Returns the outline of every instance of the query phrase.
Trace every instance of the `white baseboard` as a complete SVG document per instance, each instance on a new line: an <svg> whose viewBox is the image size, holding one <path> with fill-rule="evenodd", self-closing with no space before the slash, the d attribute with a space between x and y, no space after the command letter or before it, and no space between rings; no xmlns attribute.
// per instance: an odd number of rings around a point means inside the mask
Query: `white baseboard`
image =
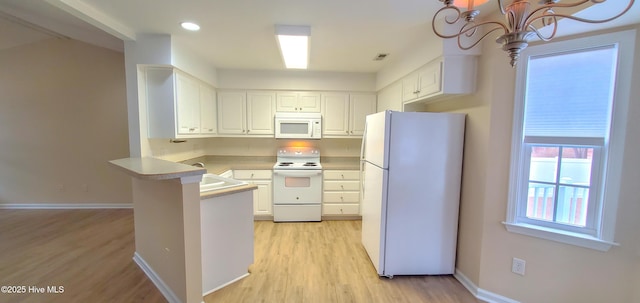
<svg viewBox="0 0 640 303"><path fill-rule="evenodd" d="M211 290L204 293L203 292L203 297L214 292L238 281L250 275L250 273L245 273L247 274L241 275L241 276L215 288Z"/></svg>
<svg viewBox="0 0 640 303"><path fill-rule="evenodd" d="M31 204L0 204L0 209L64 209L133 209L133 203L33 203Z"/></svg>
<svg viewBox="0 0 640 303"><path fill-rule="evenodd" d="M168 301L170 303L181 303L180 299L174 293L168 286L153 270L139 254L136 251L133 258L134 262L138 265Z"/></svg>
<svg viewBox="0 0 640 303"><path fill-rule="evenodd" d="M473 295L478 299L490 303L519 303L521 302L506 297L480 288L476 285L467 277L460 271L456 268L454 275L455 278Z"/></svg>
<svg viewBox="0 0 640 303"><path fill-rule="evenodd" d="M477 297L478 292L478 288L472 281L456 268L455 271L454 276L471 294L475 297Z"/></svg>

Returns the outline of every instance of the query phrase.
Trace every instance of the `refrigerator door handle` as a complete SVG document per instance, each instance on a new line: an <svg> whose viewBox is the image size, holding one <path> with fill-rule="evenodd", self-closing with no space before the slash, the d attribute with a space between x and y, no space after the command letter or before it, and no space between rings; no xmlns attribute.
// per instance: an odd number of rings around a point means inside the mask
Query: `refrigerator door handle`
<svg viewBox="0 0 640 303"><path fill-rule="evenodd" d="M360 166L360 198L362 202L364 199L364 186L365 188L364 179L364 166L365 158L364 160L365 148L365 144L367 133L367 121L365 118L365 123L362 140L361 145Z"/></svg>

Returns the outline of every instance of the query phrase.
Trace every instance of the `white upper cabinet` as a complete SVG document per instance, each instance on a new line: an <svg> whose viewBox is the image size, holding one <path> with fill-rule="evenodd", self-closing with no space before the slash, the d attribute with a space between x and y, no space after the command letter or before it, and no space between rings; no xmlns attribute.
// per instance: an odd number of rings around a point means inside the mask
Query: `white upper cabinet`
<svg viewBox="0 0 640 303"><path fill-rule="evenodd" d="M255 92L236 91L232 92L218 92L218 134L223 135L245 136L272 137L274 134L275 95L275 93L269 92Z"/></svg>
<svg viewBox="0 0 640 303"><path fill-rule="evenodd" d="M246 92L219 92L217 101L218 105L218 117L217 121L218 131L219 134L224 134L241 135L245 134L246 128Z"/></svg>
<svg viewBox="0 0 640 303"><path fill-rule="evenodd" d="M194 79L180 72L175 72L176 92L175 90L176 97L178 129L178 134L184 135L200 133L200 108L199 83Z"/></svg>
<svg viewBox="0 0 640 303"><path fill-rule="evenodd" d="M275 105L276 105L275 98L275 94L272 92L247 92L247 135L268 135L273 136L275 133L274 125Z"/></svg>
<svg viewBox="0 0 640 303"><path fill-rule="evenodd" d="M348 136L349 132L349 94L345 93L322 93L322 137L339 136Z"/></svg>
<svg viewBox="0 0 640 303"><path fill-rule="evenodd" d="M440 100L444 98L462 94L467 94L475 92L476 68L476 56L463 55L465 56L448 56L442 57L428 63L413 73L402 79L402 100L404 103L417 102L431 102Z"/></svg>
<svg viewBox="0 0 640 303"><path fill-rule="evenodd" d="M349 136L362 136L364 132L366 116L376 112L376 95L372 94L350 94L350 123Z"/></svg>
<svg viewBox="0 0 640 303"><path fill-rule="evenodd" d="M345 93L322 93L322 100L323 132L323 137L361 137L364 131L365 119L367 115L376 112L376 94L361 94L355 93L351 94Z"/></svg>
<svg viewBox="0 0 640 303"><path fill-rule="evenodd" d="M377 97L377 112L387 110L402 111L403 109L402 94L403 96L403 87L402 82L398 81L379 91Z"/></svg>
<svg viewBox="0 0 640 303"><path fill-rule="evenodd" d="M217 102L215 90L211 87L203 84L201 84L199 88L200 88L200 107L199 109L201 134L217 134Z"/></svg>
<svg viewBox="0 0 640 303"><path fill-rule="evenodd" d="M320 112L321 104L320 93L314 92L276 92L276 112Z"/></svg>
<svg viewBox="0 0 640 303"><path fill-rule="evenodd" d="M148 138L183 138L210 137L216 133L216 128L210 126L215 123L215 92L213 88L205 83L183 72L171 67L150 66L145 68L145 87L148 127ZM203 109L209 113L213 111L213 115L203 113ZM207 100L213 95L214 101Z"/></svg>

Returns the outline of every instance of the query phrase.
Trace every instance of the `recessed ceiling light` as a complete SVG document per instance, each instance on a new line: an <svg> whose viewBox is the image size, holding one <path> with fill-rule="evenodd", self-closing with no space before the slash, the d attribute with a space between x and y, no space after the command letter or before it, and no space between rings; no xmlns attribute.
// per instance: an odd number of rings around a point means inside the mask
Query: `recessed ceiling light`
<svg viewBox="0 0 640 303"><path fill-rule="evenodd" d="M191 22L182 22L181 25L181 27L187 30L192 31L197 31L201 28L200 27L198 24Z"/></svg>

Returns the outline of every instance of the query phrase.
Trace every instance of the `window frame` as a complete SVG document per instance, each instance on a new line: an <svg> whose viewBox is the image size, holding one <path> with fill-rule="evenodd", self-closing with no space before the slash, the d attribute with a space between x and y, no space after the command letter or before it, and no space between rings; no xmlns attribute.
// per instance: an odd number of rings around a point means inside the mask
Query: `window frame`
<svg viewBox="0 0 640 303"><path fill-rule="evenodd" d="M597 236L597 231L598 218L594 216L598 213L601 208L602 202L601 191L602 193L602 179L600 171L604 161L606 153L601 152L605 149L604 145L595 145L587 142L598 141L591 138L584 138L587 140L575 140L576 138L570 138L563 140L556 137L550 137L546 140L540 137L535 140L536 143L526 142L522 143L523 161L521 164L529 164L523 166L522 176L529 176L531 159L531 149L535 146L544 146L568 148L577 146L591 148L593 149L593 153L591 167L590 183L587 187L589 190L588 207L585 227L576 227L560 223L528 218L526 215L527 209L526 203L518 203L516 217L517 222L561 230L568 232L581 233L592 236ZM528 178L521 178L519 184L519 199L526 200L528 196L529 183L533 181ZM554 180L555 186L571 186L571 184L562 184L558 175ZM554 195L554 200L557 202L558 197ZM559 167L562 160L559 160ZM539 183L549 183L540 181Z"/></svg>
<svg viewBox="0 0 640 303"><path fill-rule="evenodd" d="M556 42L549 42L529 47L522 52L520 62L516 71L516 88L515 92L509 191L506 221L504 223L507 230L512 232L578 246L604 251L615 245L614 236L621 177L622 162L625 141L627 120L627 109L629 104L636 32L635 30L622 31ZM604 47L616 44L618 48L618 60L614 83L609 134L601 144L597 142L603 140L596 138L575 141L576 137L564 139L539 137L533 142L525 142L524 127L525 96L528 77L528 62L531 57L559 55L582 50ZM589 207L594 207L596 217L588 218L588 228L576 230L557 223L550 224L536 220L523 220L523 210L526 218L526 199L528 195L529 171L530 161L525 162L527 155L527 146L536 145L576 145L576 143L595 147L602 146L594 155L592 161L592 176L590 190ZM593 206L592 199L597 199ZM595 160L597 152L599 160Z"/></svg>

